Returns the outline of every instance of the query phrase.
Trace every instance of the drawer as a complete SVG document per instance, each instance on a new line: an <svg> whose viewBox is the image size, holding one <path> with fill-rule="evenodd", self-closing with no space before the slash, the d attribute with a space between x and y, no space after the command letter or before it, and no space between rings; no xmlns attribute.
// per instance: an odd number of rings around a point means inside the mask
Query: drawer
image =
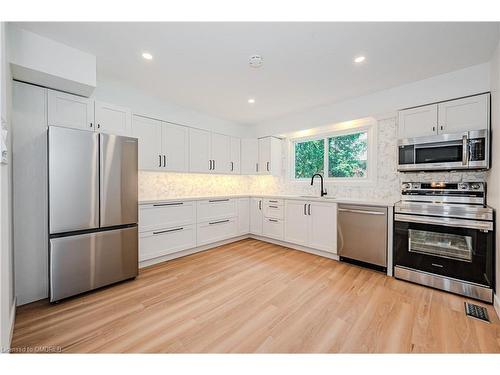
<svg viewBox="0 0 500 375"><path fill-rule="evenodd" d="M197 227L197 245L199 246L219 241L237 236L237 222L236 218L228 218L224 219L216 220L198 224Z"/></svg>
<svg viewBox="0 0 500 375"><path fill-rule="evenodd" d="M284 216L284 207L281 205L276 204L272 203L265 203L264 206L264 217L269 218L279 219L282 220Z"/></svg>
<svg viewBox="0 0 500 375"><path fill-rule="evenodd" d="M278 239L283 241L284 235L283 236L284 231L284 224L282 220L270 218L264 218L263 223L263 236Z"/></svg>
<svg viewBox="0 0 500 375"><path fill-rule="evenodd" d="M221 199L203 200L197 202L197 222L211 221L221 219L226 219L230 217L236 217L237 213L236 199L223 198Z"/></svg>
<svg viewBox="0 0 500 375"><path fill-rule="evenodd" d="M143 261L170 254L187 249L196 247L196 233L194 224L172 228L140 233L139 238L139 261Z"/></svg>
<svg viewBox="0 0 500 375"><path fill-rule="evenodd" d="M264 204L267 205L267 204L274 205L278 205L282 206L284 203L283 199L275 199L271 198L267 199L268 198L264 199Z"/></svg>
<svg viewBox="0 0 500 375"><path fill-rule="evenodd" d="M142 232L150 231L163 228L168 228L190 224L194 224L196 220L196 211L195 202L175 202L141 205L139 211L139 231Z"/></svg>

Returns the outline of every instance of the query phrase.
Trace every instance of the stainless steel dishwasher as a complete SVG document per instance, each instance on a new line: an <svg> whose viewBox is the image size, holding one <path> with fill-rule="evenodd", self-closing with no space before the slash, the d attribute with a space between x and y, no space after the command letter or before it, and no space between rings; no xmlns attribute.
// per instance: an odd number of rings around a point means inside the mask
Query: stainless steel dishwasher
<svg viewBox="0 0 500 375"><path fill-rule="evenodd" d="M385 271L387 268L387 240L388 212L387 207L346 204L338 204L338 223L337 228L338 232L337 241L339 255L341 260L367 266Z"/></svg>

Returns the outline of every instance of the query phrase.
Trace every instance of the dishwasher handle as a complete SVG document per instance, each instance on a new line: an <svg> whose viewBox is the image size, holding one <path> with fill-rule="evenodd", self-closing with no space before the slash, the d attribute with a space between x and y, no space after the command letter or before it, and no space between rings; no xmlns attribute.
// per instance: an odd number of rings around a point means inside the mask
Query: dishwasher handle
<svg viewBox="0 0 500 375"><path fill-rule="evenodd" d="M374 211L369 211L353 209L349 209L339 208L338 211L343 212L357 213L361 214L376 215L386 215L386 212Z"/></svg>

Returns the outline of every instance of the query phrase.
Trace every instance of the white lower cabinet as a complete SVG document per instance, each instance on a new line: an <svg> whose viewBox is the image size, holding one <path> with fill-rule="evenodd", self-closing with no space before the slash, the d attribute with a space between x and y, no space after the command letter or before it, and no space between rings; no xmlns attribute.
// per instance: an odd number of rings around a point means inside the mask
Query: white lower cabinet
<svg viewBox="0 0 500 375"><path fill-rule="evenodd" d="M337 241L336 237L337 231L337 203L327 203L311 201L301 201L287 200L285 204L285 230L284 239L288 242L336 254L337 250Z"/></svg>
<svg viewBox="0 0 500 375"><path fill-rule="evenodd" d="M237 207L238 229L238 235L244 235L250 232L250 198L239 198L237 201Z"/></svg>
<svg viewBox="0 0 500 375"><path fill-rule="evenodd" d="M185 225L187 226L182 226L154 231L149 231L140 233L139 238L139 261L143 261L163 256L187 249L196 247L196 231L194 225Z"/></svg>
<svg viewBox="0 0 500 375"><path fill-rule="evenodd" d="M209 244L214 242L221 241L233 237L237 236L237 221L235 217L231 218L211 221L203 223L199 223L197 226L197 245L199 246Z"/></svg>
<svg viewBox="0 0 500 375"><path fill-rule="evenodd" d="M283 240L284 236L284 225L283 220L265 217L263 220L263 227L262 234L263 236L280 240Z"/></svg>
<svg viewBox="0 0 500 375"><path fill-rule="evenodd" d="M217 199L203 200L197 202L197 222L211 221L228 218L229 217L236 217L237 215L236 199L224 198Z"/></svg>
<svg viewBox="0 0 500 375"><path fill-rule="evenodd" d="M263 229L263 198L250 198L250 233L257 235L262 235Z"/></svg>
<svg viewBox="0 0 500 375"><path fill-rule="evenodd" d="M173 226L179 225L194 224L196 220L196 209L195 202L189 201L182 201L178 202L156 203L153 204L141 205L139 211L139 232L155 230L163 228L169 228Z"/></svg>

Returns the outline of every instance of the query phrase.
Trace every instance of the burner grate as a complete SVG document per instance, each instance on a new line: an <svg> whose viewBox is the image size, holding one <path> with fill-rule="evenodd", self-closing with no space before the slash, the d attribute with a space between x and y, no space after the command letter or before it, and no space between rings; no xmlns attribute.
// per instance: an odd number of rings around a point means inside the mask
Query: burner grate
<svg viewBox="0 0 500 375"><path fill-rule="evenodd" d="M487 309L484 307L466 302L465 303L465 311L466 315L476 319L490 323L490 320L488 314Z"/></svg>

